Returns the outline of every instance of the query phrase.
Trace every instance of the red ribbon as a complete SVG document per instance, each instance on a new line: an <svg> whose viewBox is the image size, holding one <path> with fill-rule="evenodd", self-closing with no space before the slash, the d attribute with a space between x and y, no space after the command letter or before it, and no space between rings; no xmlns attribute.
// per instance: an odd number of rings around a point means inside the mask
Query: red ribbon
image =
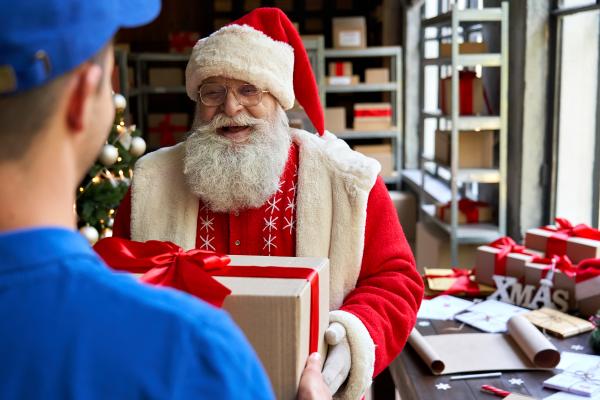
<svg viewBox="0 0 600 400"><path fill-rule="evenodd" d="M354 116L357 117L387 117L392 115L392 111L388 108L389 109L367 109L355 110L354 112Z"/></svg>
<svg viewBox="0 0 600 400"><path fill-rule="evenodd" d="M160 142L160 147L167 147L172 146L176 144L174 133L179 132L187 132L187 126L183 125L175 125L171 123L172 118L171 114L165 114L163 118L159 123L157 127L153 127L149 128L149 132L157 133L161 133Z"/></svg>
<svg viewBox="0 0 600 400"><path fill-rule="evenodd" d="M541 272L541 279L545 278L554 264L555 269L560 271L566 275L571 279L575 278L577 274L577 266L573 265L570 259L565 255L559 256L555 255L551 257L533 257L530 263L543 264L547 264L543 268Z"/></svg>
<svg viewBox="0 0 600 400"><path fill-rule="evenodd" d="M479 207L484 207L489 205L485 202L475 201L465 198L458 200L458 210L466 216L467 223L475 223L479 222ZM451 202L449 202L440 207L439 212L439 219L444 220L446 210L450 210Z"/></svg>
<svg viewBox="0 0 600 400"><path fill-rule="evenodd" d="M141 281L155 285L172 287L187 292L220 308L231 291L213 278L213 276L267 278L306 279L311 284L309 353L318 351L319 323L319 279L318 272L311 268L251 266L235 267L228 266L230 258L225 255L197 249L186 251L173 243L158 241L137 242L115 237L108 237L97 242L94 249L111 268L134 273L143 273Z"/></svg>
<svg viewBox="0 0 600 400"><path fill-rule="evenodd" d="M471 280L472 271L455 268L452 268L452 273L444 275L434 274L427 274L423 277L427 279L446 278L456 278L455 282L447 290L439 295L450 295L460 293L465 293L471 296L477 296L480 294L479 285L475 282Z"/></svg>
<svg viewBox="0 0 600 400"><path fill-rule="evenodd" d="M527 251L525 247L516 243L512 238L508 237L502 237L489 244L488 246L493 247L500 250L495 256L495 264L494 273L497 275L506 275L506 263L508 254L513 253L524 254L533 256L534 254Z"/></svg>
<svg viewBox="0 0 600 400"><path fill-rule="evenodd" d="M195 45L197 40L195 32L178 32L176 33L171 33L169 36L169 40L170 48L175 51L180 53L185 51L186 49L191 48Z"/></svg>
<svg viewBox="0 0 600 400"><path fill-rule="evenodd" d="M474 96L474 86L473 84L477 78L475 71L459 71L459 102L460 100L459 115L474 115L474 104L473 100ZM448 114L450 111L450 104L446 104L447 90L451 84L451 76L442 80L440 87L440 105L443 112ZM492 111L485 90L483 90L484 101L487 110L490 115Z"/></svg>
<svg viewBox="0 0 600 400"><path fill-rule="evenodd" d="M600 258L594 259L586 259L581 261L577 266L576 284L577 283L581 282L600 276Z"/></svg>
<svg viewBox="0 0 600 400"><path fill-rule="evenodd" d="M335 76L344 76L344 63L342 62L336 62L335 65Z"/></svg>
<svg viewBox="0 0 600 400"><path fill-rule="evenodd" d="M577 237L590 239L600 241L600 231L584 224L580 224L573 226L571 222L564 218L555 218L556 226L547 226L540 228L547 231L553 232L554 234L548 238L546 248L546 256L550 257L556 255L561 256L566 254L567 250L567 240L571 237Z"/></svg>

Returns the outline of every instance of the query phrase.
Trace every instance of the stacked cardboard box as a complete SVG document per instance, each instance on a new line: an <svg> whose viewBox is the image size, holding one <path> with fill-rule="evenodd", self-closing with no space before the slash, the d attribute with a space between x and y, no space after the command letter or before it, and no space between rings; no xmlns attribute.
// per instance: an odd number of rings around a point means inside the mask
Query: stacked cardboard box
<svg viewBox="0 0 600 400"><path fill-rule="evenodd" d="M492 168L494 165L494 131L459 131L458 136L459 143L458 164L458 168ZM447 131L437 130L435 134L435 161L443 165L449 166L451 163L451 132Z"/></svg>
<svg viewBox="0 0 600 400"><path fill-rule="evenodd" d="M342 49L355 48L367 48L366 39L366 17L339 17L337 18L333 18L333 47Z"/></svg>
<svg viewBox="0 0 600 400"><path fill-rule="evenodd" d="M378 161L381 165L381 169L380 176L387 177L392 175L394 171L394 159L392 145L390 144L374 144L372 145L360 145L354 146L354 150L359 152Z"/></svg>
<svg viewBox="0 0 600 400"><path fill-rule="evenodd" d="M356 103L354 106L354 129L357 130L368 131L387 130L391 129L392 123L392 108L391 103Z"/></svg>

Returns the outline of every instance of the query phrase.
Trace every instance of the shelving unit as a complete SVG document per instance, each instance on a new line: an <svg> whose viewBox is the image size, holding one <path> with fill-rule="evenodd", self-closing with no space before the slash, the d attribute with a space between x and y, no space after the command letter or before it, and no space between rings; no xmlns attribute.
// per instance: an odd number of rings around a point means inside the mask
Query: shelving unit
<svg viewBox="0 0 600 400"><path fill-rule="evenodd" d="M438 226L448 233L450 241L452 262L455 266L458 261L458 244L484 244L506 235L506 222L507 196L506 191L507 171L508 51L508 2L503 2L501 8L476 9L459 10L453 9L447 13L421 21L421 44L425 41L425 29L433 27L437 29L437 40L451 39L451 57L421 59L423 81L426 75L425 68L429 66L450 66L452 107L450 115L443 115L437 111L425 110L424 81L421 85L421 98L423 108L421 114L419 151L420 157L420 168L416 170L407 170L403 172L403 181L419 194L420 214L421 218ZM464 67L500 67L500 107L498 116L459 116L459 70ZM498 168L462 169L458 166L459 143L458 132L468 130L472 131L489 130L498 131L499 145ZM458 201L467 189L482 183L498 185L498 224L483 223L458 225ZM459 54L460 31L459 27L475 23L500 23L501 35L501 49L499 53L472 54ZM451 166L440 165L430 158L423 156L425 119L436 119L437 129L451 130ZM435 211L435 203L447 203L450 202L451 219L449 224L437 219ZM447 36L441 34L441 28L451 28L451 34ZM468 34L468 29L463 29L463 35Z"/></svg>
<svg viewBox="0 0 600 400"><path fill-rule="evenodd" d="M340 138L349 142L356 140L387 139L391 140L394 157L394 165L395 175L383 178L386 183L396 188L400 187L403 162L402 153L403 149L402 132L402 71L401 48L393 46L373 47L362 49L325 49L324 54L324 59L340 59L344 60L362 58L390 58L390 83L373 84L361 83L353 85L323 85L323 89L326 94L345 93L389 93L392 107L392 129L380 131L360 131L349 129L339 132L333 132ZM329 103L329 99L326 97L323 106Z"/></svg>

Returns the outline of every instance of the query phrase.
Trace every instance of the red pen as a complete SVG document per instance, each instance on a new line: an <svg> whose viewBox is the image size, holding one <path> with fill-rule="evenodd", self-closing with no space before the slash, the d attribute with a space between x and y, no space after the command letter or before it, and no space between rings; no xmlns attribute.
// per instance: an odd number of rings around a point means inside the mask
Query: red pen
<svg viewBox="0 0 600 400"><path fill-rule="evenodd" d="M503 390L490 385L482 385L481 387L481 391L491 394L495 395L495 396L504 398L511 394L509 391Z"/></svg>

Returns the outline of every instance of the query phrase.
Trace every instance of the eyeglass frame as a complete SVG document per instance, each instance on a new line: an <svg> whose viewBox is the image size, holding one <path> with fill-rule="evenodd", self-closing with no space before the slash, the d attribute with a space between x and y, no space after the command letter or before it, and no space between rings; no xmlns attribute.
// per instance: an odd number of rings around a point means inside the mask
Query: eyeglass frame
<svg viewBox="0 0 600 400"><path fill-rule="evenodd" d="M227 97L231 89L235 99L239 105L246 107L252 107L257 105L262 102L262 97L264 93L270 93L270 91L262 89L257 86L250 83L245 83L240 85L235 88L232 87L223 83L215 82L209 82L201 84L198 88L197 93L198 99L204 106L209 107L218 107L223 105L227 101ZM210 105L206 104L201 95L201 88L205 85L209 84L218 85L225 87L225 94L223 100L220 104L214 105ZM237 96L237 89L245 85L253 86L258 89L258 101L254 104L242 104L242 103Z"/></svg>

